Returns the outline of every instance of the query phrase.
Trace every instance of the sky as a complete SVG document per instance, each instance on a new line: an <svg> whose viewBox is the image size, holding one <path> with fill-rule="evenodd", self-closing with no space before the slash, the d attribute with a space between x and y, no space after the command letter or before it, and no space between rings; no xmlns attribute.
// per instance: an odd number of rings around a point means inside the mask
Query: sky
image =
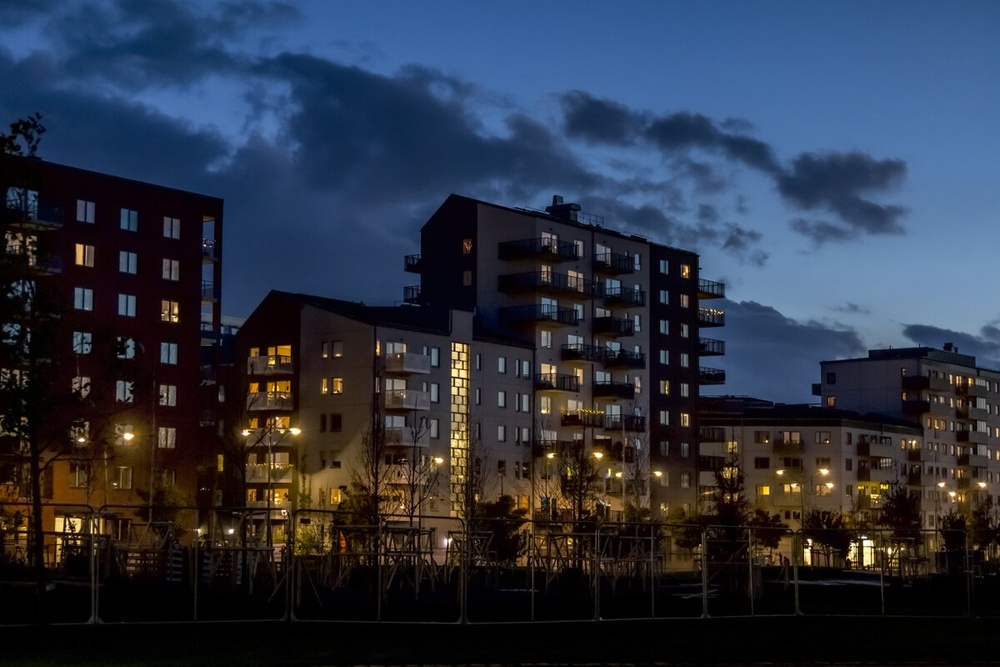
<svg viewBox="0 0 1000 667"><path fill-rule="evenodd" d="M419 252L419 228L451 192L513 207L544 208L557 193L614 228L700 253L701 277L726 283L726 327L702 332L727 342L727 354L703 362L727 370L727 384L702 392L750 395L781 402L812 402L820 361L866 355L869 348L954 345L986 367L1000 368L1000 317L992 272L1000 242L996 156L1000 154L1000 3L901 1L628 1L606 3L563 0L470 3L457 0L391 1L0 0L0 124L40 112L47 130L39 152L43 159L225 198L223 308L228 316L246 317L271 288L381 304L395 304L416 277L403 272L403 255Z"/></svg>

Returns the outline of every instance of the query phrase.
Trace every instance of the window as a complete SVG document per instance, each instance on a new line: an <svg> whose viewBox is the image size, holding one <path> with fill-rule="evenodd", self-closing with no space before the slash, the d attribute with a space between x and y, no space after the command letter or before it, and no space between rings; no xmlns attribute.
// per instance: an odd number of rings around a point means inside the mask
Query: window
<svg viewBox="0 0 1000 667"><path fill-rule="evenodd" d="M816 444L831 444L831 433L826 431L817 431L815 434L815 440Z"/></svg>
<svg viewBox="0 0 1000 667"><path fill-rule="evenodd" d="M664 440L659 442L659 454L662 456L669 456L669 441Z"/></svg>
<svg viewBox="0 0 1000 667"><path fill-rule="evenodd" d="M429 437L436 439L440 437L440 424L439 419L435 418L431 418L428 423Z"/></svg>
<svg viewBox="0 0 1000 667"><path fill-rule="evenodd" d="M172 449L176 447L176 428L170 427L158 427L158 448L168 449Z"/></svg>
<svg viewBox="0 0 1000 667"><path fill-rule="evenodd" d="M684 308L688 308L690 304L689 295L685 294L681 294L679 298L679 303L680 307Z"/></svg>
<svg viewBox="0 0 1000 667"><path fill-rule="evenodd" d="M497 442L506 442L506 425L498 425L497 430Z"/></svg>
<svg viewBox="0 0 1000 667"><path fill-rule="evenodd" d="M665 425L663 426L669 425L669 410L659 410L659 421L660 425Z"/></svg>
<svg viewBox="0 0 1000 667"><path fill-rule="evenodd" d="M74 308L78 310L91 311L93 310L93 290L88 288L74 287Z"/></svg>
<svg viewBox="0 0 1000 667"><path fill-rule="evenodd" d="M6 203L8 209L19 211L31 219L37 219L38 215L38 192L16 187L10 187L7 191L7 199Z"/></svg>
<svg viewBox="0 0 1000 667"><path fill-rule="evenodd" d="M690 427L691 423L690 414L683 412L680 415L680 427Z"/></svg>
<svg viewBox="0 0 1000 667"><path fill-rule="evenodd" d="M770 444L770 431L754 431L753 442L757 444Z"/></svg>
<svg viewBox="0 0 1000 667"><path fill-rule="evenodd" d="M430 403L440 403L440 387L439 383L431 383L429 389L430 387Z"/></svg>
<svg viewBox="0 0 1000 667"><path fill-rule="evenodd" d="M506 373L507 369L507 361L505 356L499 356L498 359L498 372L502 374Z"/></svg>
<svg viewBox="0 0 1000 667"><path fill-rule="evenodd" d="M525 393L519 396L520 406L520 411L526 413L530 413L530 394Z"/></svg>
<svg viewBox="0 0 1000 667"><path fill-rule="evenodd" d="M768 469L770 466L770 457L754 457L754 469Z"/></svg>
<svg viewBox="0 0 1000 667"><path fill-rule="evenodd" d="M831 408L836 408L836 395L830 395L825 398L826 407Z"/></svg>
<svg viewBox="0 0 1000 667"><path fill-rule="evenodd" d="M465 238L467 239L463 239L462 246L462 250L463 254L468 255L472 253L473 247L473 239L469 238Z"/></svg>
<svg viewBox="0 0 1000 667"><path fill-rule="evenodd" d="M527 378L531 378L531 362L528 360L520 360L520 373L519 377Z"/></svg>
<svg viewBox="0 0 1000 667"><path fill-rule="evenodd" d="M659 289L659 304L669 304L669 291L665 289Z"/></svg>
<svg viewBox="0 0 1000 667"><path fill-rule="evenodd" d="M125 251L119 251L119 273L136 274L137 272L137 253Z"/></svg>
<svg viewBox="0 0 1000 667"><path fill-rule="evenodd" d="M330 390L330 382L328 377L322 377L321 380L321 395L325 395L329 394Z"/></svg>
<svg viewBox="0 0 1000 667"><path fill-rule="evenodd" d="M659 393L662 395L670 395L670 380L659 380Z"/></svg>
<svg viewBox="0 0 1000 667"><path fill-rule="evenodd" d="M88 484L88 468L86 464L78 463L70 463L70 475L69 486L72 488L85 488Z"/></svg>
<svg viewBox="0 0 1000 667"><path fill-rule="evenodd" d="M690 457L690 443L686 442L682 442L680 445L680 457Z"/></svg>
<svg viewBox="0 0 1000 667"><path fill-rule="evenodd" d="M90 354L92 350L92 334L89 332L73 331L73 352L77 354Z"/></svg>
<svg viewBox="0 0 1000 667"><path fill-rule="evenodd" d="M659 272L662 274L669 274L669 261L665 259L659 259Z"/></svg>
<svg viewBox="0 0 1000 667"><path fill-rule="evenodd" d="M659 352L659 363L663 365L669 365L669 350L661 349Z"/></svg>
<svg viewBox="0 0 1000 667"><path fill-rule="evenodd" d="M91 384L90 376L75 376L72 381L72 389L73 393L78 395L80 398L84 398L89 395Z"/></svg>
<svg viewBox="0 0 1000 667"><path fill-rule="evenodd" d="M179 239L180 235L180 221L178 218L168 217L163 217L163 236L166 238Z"/></svg>
<svg viewBox="0 0 1000 667"><path fill-rule="evenodd" d="M116 402L123 403L132 403L134 398L133 389L134 385L131 381L117 380L116 383Z"/></svg>
<svg viewBox="0 0 1000 667"><path fill-rule="evenodd" d="M757 485L756 490L757 497L770 496L770 486L765 484Z"/></svg>
<svg viewBox="0 0 1000 667"><path fill-rule="evenodd" d="M77 243L75 246L75 265L79 266L92 267L94 266L94 261L95 249L93 245Z"/></svg>
<svg viewBox="0 0 1000 667"><path fill-rule="evenodd" d="M473 280L472 279L472 270L464 270L462 274L462 285L467 287L472 285Z"/></svg>
<svg viewBox="0 0 1000 667"><path fill-rule="evenodd" d="M436 347L431 347L429 351L430 353L430 363L431 367L435 368L440 367L440 348Z"/></svg>
<svg viewBox="0 0 1000 667"><path fill-rule="evenodd" d="M321 358L325 359L329 357L330 352L329 347L329 342L323 341L321 344Z"/></svg>
<svg viewBox="0 0 1000 667"><path fill-rule="evenodd" d="M332 342L332 358L342 358L344 355L344 348L343 341L337 340Z"/></svg>
<svg viewBox="0 0 1000 667"><path fill-rule="evenodd" d="M120 294L118 296L118 314L122 316L131 317L136 317L136 295Z"/></svg>
<svg viewBox="0 0 1000 667"><path fill-rule="evenodd" d="M641 255L639 253L635 253L633 257L633 267L635 271L640 271L642 267L641 259Z"/></svg>
<svg viewBox="0 0 1000 667"><path fill-rule="evenodd" d="M137 230L137 225L138 215L137 211L128 209L122 208L120 214L120 228L125 231L136 232Z"/></svg>
<svg viewBox="0 0 1000 667"><path fill-rule="evenodd" d="M682 264L680 272L682 278L689 279L691 276L691 266L686 264Z"/></svg>
<svg viewBox="0 0 1000 667"><path fill-rule="evenodd" d="M680 366L684 368L689 367L689 363L690 355L687 353L680 353Z"/></svg>
<svg viewBox="0 0 1000 667"><path fill-rule="evenodd" d="M681 488L689 488L690 484L691 474L687 472L681 472L680 475L680 484Z"/></svg>
<svg viewBox="0 0 1000 667"><path fill-rule="evenodd" d="M167 300L161 300L161 321L175 323L179 323L179 302Z"/></svg>
<svg viewBox="0 0 1000 667"><path fill-rule="evenodd" d="M329 428L330 432L340 432L342 429L342 414L338 413L331 413L329 416Z"/></svg>
<svg viewBox="0 0 1000 667"><path fill-rule="evenodd" d="M481 405L481 388L476 388L475 391L475 405Z"/></svg>
<svg viewBox="0 0 1000 667"><path fill-rule="evenodd" d="M179 260L170 259L164 258L162 261L162 279L170 281L179 281L179 272L180 264Z"/></svg>
<svg viewBox="0 0 1000 667"><path fill-rule="evenodd" d="M682 338L689 338L689 325L685 323L680 324L680 334Z"/></svg>
<svg viewBox="0 0 1000 667"><path fill-rule="evenodd" d="M540 330L540 347L550 349L552 346L552 332L547 330Z"/></svg>
<svg viewBox="0 0 1000 667"><path fill-rule="evenodd" d="M637 333L641 331L641 314L635 314L633 318L634 330Z"/></svg>
<svg viewBox="0 0 1000 667"><path fill-rule="evenodd" d="M160 364L176 365L178 362L178 346L176 343L164 342L160 342Z"/></svg>
<svg viewBox="0 0 1000 667"><path fill-rule="evenodd" d="M498 391L497 400L497 406L500 408L506 408L506 391L500 390L502 391Z"/></svg>
<svg viewBox="0 0 1000 667"><path fill-rule="evenodd" d="M344 381L342 377L332 377L331 380L331 394L343 394L344 390Z"/></svg>
<svg viewBox="0 0 1000 667"><path fill-rule="evenodd" d="M132 488L132 474L133 470L131 467L119 466L114 469L112 476L112 487L116 489L123 489L127 490Z"/></svg>
<svg viewBox="0 0 1000 667"><path fill-rule="evenodd" d="M680 393L681 397L689 397L690 391L690 387L689 383L680 383Z"/></svg>
<svg viewBox="0 0 1000 667"><path fill-rule="evenodd" d="M174 407L177 403L177 385L167 385L161 384L159 387L159 405Z"/></svg>
<svg viewBox="0 0 1000 667"><path fill-rule="evenodd" d="M827 372L826 375L826 380L827 384L832 384L830 385L836 384L836 373L834 372Z"/></svg>
<svg viewBox="0 0 1000 667"><path fill-rule="evenodd" d="M539 401L539 412L544 415L551 414L552 407L551 400L550 396L541 395L538 397Z"/></svg>
<svg viewBox="0 0 1000 667"><path fill-rule="evenodd" d="M120 359L131 359L135 357L136 343L133 338L121 336L116 339L116 356Z"/></svg>
<svg viewBox="0 0 1000 667"><path fill-rule="evenodd" d="M95 203L93 202L82 200L77 200L77 206L76 221L93 224L95 221Z"/></svg>
<svg viewBox="0 0 1000 667"><path fill-rule="evenodd" d="M669 321L662 318L659 322L659 333L663 335L669 335Z"/></svg>
<svg viewBox="0 0 1000 667"><path fill-rule="evenodd" d="M584 257L585 250L584 241L580 240L573 240L573 243L577 258L581 258Z"/></svg>
<svg viewBox="0 0 1000 667"><path fill-rule="evenodd" d="M476 353L475 356L475 370L482 370L482 357L481 353Z"/></svg>

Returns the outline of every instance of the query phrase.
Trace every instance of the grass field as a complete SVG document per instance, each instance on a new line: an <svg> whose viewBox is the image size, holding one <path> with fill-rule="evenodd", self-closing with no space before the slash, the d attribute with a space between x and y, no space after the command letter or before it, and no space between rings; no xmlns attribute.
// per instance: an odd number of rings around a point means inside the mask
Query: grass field
<svg viewBox="0 0 1000 667"><path fill-rule="evenodd" d="M895 664L948 664L995 663L1000 657L1000 639L995 620L966 619L831 617L742 618L533 624L457 625L251 622L247 623L0 627L0 665L24 667L63 665L291 667L329 665L354 665L679 664Z"/></svg>

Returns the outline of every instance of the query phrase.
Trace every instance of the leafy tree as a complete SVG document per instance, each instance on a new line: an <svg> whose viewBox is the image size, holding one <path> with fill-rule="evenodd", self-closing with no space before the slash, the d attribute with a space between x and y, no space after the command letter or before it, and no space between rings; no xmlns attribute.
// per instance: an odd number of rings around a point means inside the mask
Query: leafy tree
<svg viewBox="0 0 1000 667"><path fill-rule="evenodd" d="M491 534L490 551L495 552L497 562L504 565L514 565L527 548L527 541L521 529L526 520L527 510L515 509L514 499L506 494L493 502L481 503L472 524L474 532L487 532Z"/></svg>
<svg viewBox="0 0 1000 667"><path fill-rule="evenodd" d="M919 540L921 526L920 495L919 491L911 489L901 483L894 483L890 487L885 499L877 524L892 530L891 539L898 544L909 543L914 544Z"/></svg>
<svg viewBox="0 0 1000 667"><path fill-rule="evenodd" d="M789 526L783 522L778 514L768 514L765 510L757 508L749 518L749 524L753 529L753 540L756 545L772 551L778 548L781 540L788 532Z"/></svg>
<svg viewBox="0 0 1000 667"><path fill-rule="evenodd" d="M949 513L942 518L940 531L944 544L945 550L951 552L963 551L966 545L967 519L965 515L952 509Z"/></svg>
<svg viewBox="0 0 1000 667"><path fill-rule="evenodd" d="M985 551L991 558L995 555L996 547L1000 539L1000 509L995 504L991 496L987 495L984 501L980 502L972 511L968 524L968 528L972 544Z"/></svg>
<svg viewBox="0 0 1000 667"><path fill-rule="evenodd" d="M839 512L814 509L804 515L802 523L803 535L822 546L827 558L827 562L831 563L834 555L844 558L849 551L852 540L849 519Z"/></svg>

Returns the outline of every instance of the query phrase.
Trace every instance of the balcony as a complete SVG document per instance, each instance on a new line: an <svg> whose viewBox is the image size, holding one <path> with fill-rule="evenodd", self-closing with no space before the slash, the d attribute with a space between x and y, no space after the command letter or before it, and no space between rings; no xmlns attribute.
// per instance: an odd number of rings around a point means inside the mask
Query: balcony
<svg viewBox="0 0 1000 667"><path fill-rule="evenodd" d="M564 427L604 427L604 413L599 411L589 410L577 410L562 413L560 423Z"/></svg>
<svg viewBox="0 0 1000 667"><path fill-rule="evenodd" d="M646 432L646 418L643 416L631 415L613 414L604 416L604 429L609 430L635 432Z"/></svg>
<svg viewBox="0 0 1000 667"><path fill-rule="evenodd" d="M203 303L215 302L219 300L219 296L215 285L213 281L207 281L203 280L201 284L201 299Z"/></svg>
<svg viewBox="0 0 1000 667"><path fill-rule="evenodd" d="M422 433L419 428L416 434L418 438L414 440L414 431L409 427L385 427L385 442L386 446L401 447L410 447L425 448L429 445L426 436L426 428ZM424 436L421 440L420 436Z"/></svg>
<svg viewBox="0 0 1000 667"><path fill-rule="evenodd" d="M422 263L420 254L412 254L404 257L404 270L407 272L420 274L422 271Z"/></svg>
<svg viewBox="0 0 1000 667"><path fill-rule="evenodd" d="M294 474L293 467L289 464L277 464L271 465L265 464L252 463L246 465L245 474L246 483L264 483L268 482L268 470L270 467L270 483L288 484L292 483Z"/></svg>
<svg viewBox="0 0 1000 667"><path fill-rule="evenodd" d="M859 456L884 457L894 457L896 452L896 447L889 442L881 442L877 440L864 438L857 443L857 452Z"/></svg>
<svg viewBox="0 0 1000 667"><path fill-rule="evenodd" d="M698 312L698 321L702 327L710 327L725 326L725 312L721 310L703 307L699 307Z"/></svg>
<svg viewBox="0 0 1000 667"><path fill-rule="evenodd" d="M569 261L578 259L576 246L570 242L556 240L549 238L539 237L498 243L498 258L502 260L512 260L539 257L543 257L548 261Z"/></svg>
<svg viewBox="0 0 1000 667"><path fill-rule="evenodd" d="M600 335L608 335L613 337L630 336L634 335L634 324L632 320L628 319L612 317L600 317L593 320L593 333Z"/></svg>
<svg viewBox="0 0 1000 667"><path fill-rule="evenodd" d="M700 337L699 342L699 352L701 356L718 356L725 355L725 341L704 337Z"/></svg>
<svg viewBox="0 0 1000 667"><path fill-rule="evenodd" d="M202 253L203 263L211 263L219 260L219 255L216 240L211 238L202 238Z"/></svg>
<svg viewBox="0 0 1000 667"><path fill-rule="evenodd" d="M956 384L954 387L957 394L970 397L986 397L988 392L987 387L973 383L968 383L966 384Z"/></svg>
<svg viewBox="0 0 1000 667"><path fill-rule="evenodd" d="M592 393L594 397L603 397L629 400L635 397L635 385L630 383L610 382L594 382L592 388Z"/></svg>
<svg viewBox="0 0 1000 667"><path fill-rule="evenodd" d="M534 383L537 390L542 391L559 391L578 392L580 389L580 382L576 375L555 373L540 373L535 375Z"/></svg>
<svg viewBox="0 0 1000 667"><path fill-rule="evenodd" d="M555 323L563 325L574 326L579 325L580 317L576 310L569 308L564 308L548 304L531 304L533 305L516 306L500 308L498 312L500 319L508 323L519 324L538 322Z"/></svg>
<svg viewBox="0 0 1000 667"><path fill-rule="evenodd" d="M406 352L397 352L386 355L385 368L386 372L390 374L400 375L423 374L430 374L431 360L429 355Z"/></svg>
<svg viewBox="0 0 1000 667"><path fill-rule="evenodd" d="M857 471L857 481L892 483L897 481L897 473L891 469L885 469L861 467Z"/></svg>
<svg viewBox="0 0 1000 667"><path fill-rule="evenodd" d="M700 299L725 298L725 285L722 283L699 278L698 294Z"/></svg>
<svg viewBox="0 0 1000 667"><path fill-rule="evenodd" d="M23 229L47 230L58 229L62 227L63 213L61 208L50 206L40 206L36 197L30 197L27 201L14 194L14 200L10 199L11 193L15 188L8 189L6 207L8 211L12 211L20 215L19 219L11 221L11 226ZM19 190L22 194L27 191Z"/></svg>
<svg viewBox="0 0 1000 667"><path fill-rule="evenodd" d="M253 375L263 375L292 374L294 370L293 357L281 355L262 355L248 358L247 369L248 374Z"/></svg>
<svg viewBox="0 0 1000 667"><path fill-rule="evenodd" d="M572 295L581 298L589 298L594 293L595 283L582 277L549 271L540 271L499 275L498 280L498 290L505 293L509 292L530 290L543 293Z"/></svg>
<svg viewBox="0 0 1000 667"><path fill-rule="evenodd" d="M726 383L726 371L708 367L699 367L699 384L703 386L712 385L721 385Z"/></svg>
<svg viewBox="0 0 1000 667"><path fill-rule="evenodd" d="M644 290L620 286L613 287L602 287L600 291L603 298L606 304L623 304L627 306L644 306L646 301Z"/></svg>
<svg viewBox="0 0 1000 667"><path fill-rule="evenodd" d="M774 440L773 445L773 452L777 455L800 454L804 451L804 441L800 439L796 440Z"/></svg>
<svg viewBox="0 0 1000 667"><path fill-rule="evenodd" d="M404 286L404 292L403 299L404 303L417 304L421 303L420 295L421 297L421 285Z"/></svg>
<svg viewBox="0 0 1000 667"><path fill-rule="evenodd" d="M921 472L909 472L907 475L907 484L911 486L932 487L937 483L937 479L933 474Z"/></svg>
<svg viewBox="0 0 1000 667"><path fill-rule="evenodd" d="M987 468L989 460L987 456L967 453L958 456L957 464L964 467Z"/></svg>
<svg viewBox="0 0 1000 667"><path fill-rule="evenodd" d="M985 421L989 416L989 412L984 409L971 406L967 404L959 404L956 410L957 417L964 420L975 421Z"/></svg>
<svg viewBox="0 0 1000 667"><path fill-rule="evenodd" d="M595 254L593 260L593 267L595 271L617 275L631 273L635 272L635 263L633 257L629 255L610 252L603 252L605 253Z"/></svg>
<svg viewBox="0 0 1000 667"><path fill-rule="evenodd" d="M946 377L930 377L926 375L920 375L916 376L903 376L901 382L903 391L918 391L930 389L936 391L950 391L951 386L948 382Z"/></svg>
<svg viewBox="0 0 1000 667"><path fill-rule="evenodd" d="M604 349L604 368L611 368L645 369L646 365L646 357L644 353L620 349L618 350Z"/></svg>
<svg viewBox="0 0 1000 667"><path fill-rule="evenodd" d="M289 411L293 410L293 396L291 392L254 392L249 394L248 393L246 405L248 411Z"/></svg>
<svg viewBox="0 0 1000 667"><path fill-rule="evenodd" d="M956 431L956 441L959 442L977 444L987 444L988 440L988 434L984 432L965 430Z"/></svg>
<svg viewBox="0 0 1000 667"><path fill-rule="evenodd" d="M561 348L561 360L565 361L594 362L603 361L604 357L604 348L596 346L580 343L574 344L564 344Z"/></svg>
<svg viewBox="0 0 1000 667"><path fill-rule="evenodd" d="M927 449L909 449L907 452L907 460L914 463L923 462L938 462L938 453Z"/></svg>
<svg viewBox="0 0 1000 667"><path fill-rule="evenodd" d="M723 443L727 441L726 429L722 427L701 427L699 430L699 438L702 444L711 443Z"/></svg>
<svg viewBox="0 0 1000 667"><path fill-rule="evenodd" d="M902 403L902 409L904 413L912 415L920 415L930 411L930 402L926 400L904 400Z"/></svg>
<svg viewBox="0 0 1000 667"><path fill-rule="evenodd" d="M398 389L385 392L385 409L395 411L425 411L430 409L430 396L429 392L411 389Z"/></svg>

